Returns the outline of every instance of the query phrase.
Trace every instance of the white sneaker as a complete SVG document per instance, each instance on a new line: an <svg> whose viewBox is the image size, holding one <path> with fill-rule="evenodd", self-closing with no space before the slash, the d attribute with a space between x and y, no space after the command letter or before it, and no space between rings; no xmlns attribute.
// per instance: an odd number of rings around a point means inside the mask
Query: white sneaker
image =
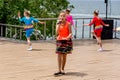
<svg viewBox="0 0 120 80"><path fill-rule="evenodd" d="M100 52L104 50L101 48L100 49L96 50Z"/></svg>
<svg viewBox="0 0 120 80"><path fill-rule="evenodd" d="M32 47L30 47L26 50L31 51L32 49Z"/></svg>

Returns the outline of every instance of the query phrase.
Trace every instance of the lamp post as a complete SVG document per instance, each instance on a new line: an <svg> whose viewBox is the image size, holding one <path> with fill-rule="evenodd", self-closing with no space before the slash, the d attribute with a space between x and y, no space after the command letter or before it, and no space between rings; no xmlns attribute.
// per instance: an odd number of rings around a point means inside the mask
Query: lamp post
<svg viewBox="0 0 120 80"><path fill-rule="evenodd" d="M108 0L105 0L106 8L106 18L107 20L108 8Z"/></svg>
<svg viewBox="0 0 120 80"><path fill-rule="evenodd" d="M112 19L108 19L108 0L104 0L106 4L106 19L103 20L104 23L109 24L109 27L103 27L102 36L101 34L101 39L113 39L113 32L114 20Z"/></svg>

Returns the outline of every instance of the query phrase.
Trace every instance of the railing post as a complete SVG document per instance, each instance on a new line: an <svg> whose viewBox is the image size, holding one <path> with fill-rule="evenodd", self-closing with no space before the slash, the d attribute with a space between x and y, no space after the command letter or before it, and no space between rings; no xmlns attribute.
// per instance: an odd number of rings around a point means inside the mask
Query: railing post
<svg viewBox="0 0 120 80"><path fill-rule="evenodd" d="M8 31L6 26L6 30L5 37L7 37Z"/></svg>
<svg viewBox="0 0 120 80"><path fill-rule="evenodd" d="M12 38L12 27L10 27L10 38Z"/></svg>
<svg viewBox="0 0 120 80"><path fill-rule="evenodd" d="M82 40L84 37L84 20L83 18L83 22L82 31Z"/></svg>
<svg viewBox="0 0 120 80"><path fill-rule="evenodd" d="M76 18L75 25L75 33L74 37L76 40L77 36L77 20ZM74 25L73 24L73 26L74 26Z"/></svg>
<svg viewBox="0 0 120 80"><path fill-rule="evenodd" d="M17 36L17 28L15 28L15 40Z"/></svg>
<svg viewBox="0 0 120 80"><path fill-rule="evenodd" d="M52 41L54 38L54 20L52 23Z"/></svg>
<svg viewBox="0 0 120 80"><path fill-rule="evenodd" d="M22 40L22 29L20 29L20 40Z"/></svg>
<svg viewBox="0 0 120 80"><path fill-rule="evenodd" d="M117 27L117 19L115 22L115 30ZM115 40L117 38L116 35L116 29L115 32Z"/></svg>
<svg viewBox="0 0 120 80"><path fill-rule="evenodd" d="M89 38L91 38L91 27L90 25L89 32ZM91 18L90 21L91 23Z"/></svg>
<svg viewBox="0 0 120 80"><path fill-rule="evenodd" d="M38 29L37 24L36 22L36 26L35 30L37 30ZM36 34L35 32L36 41L38 38Z"/></svg>
<svg viewBox="0 0 120 80"><path fill-rule="evenodd" d="M1 26L1 37L3 37L3 26Z"/></svg>
<svg viewBox="0 0 120 80"><path fill-rule="evenodd" d="M46 40L46 22L45 20L44 29L44 40Z"/></svg>

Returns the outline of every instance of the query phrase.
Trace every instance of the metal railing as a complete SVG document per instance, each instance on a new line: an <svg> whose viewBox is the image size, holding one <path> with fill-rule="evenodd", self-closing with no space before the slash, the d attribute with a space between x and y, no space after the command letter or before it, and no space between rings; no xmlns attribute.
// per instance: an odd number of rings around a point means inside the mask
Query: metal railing
<svg viewBox="0 0 120 80"><path fill-rule="evenodd" d="M23 40L26 39L25 36L24 26L15 25L5 24L0 23L0 37L3 37L13 39ZM44 39L45 41L46 37L46 24L44 24L44 30L43 28L44 32L43 35L40 30L35 29L33 33L32 34L35 38L36 40L40 39ZM36 23L36 25L37 25L37 24Z"/></svg>
<svg viewBox="0 0 120 80"><path fill-rule="evenodd" d="M33 33L34 38L35 36L35 40L43 39L44 40L51 40L55 39L55 27L57 18L42 18L38 20L43 21L47 24L45 24L43 25L42 30L39 30L38 28L38 24L36 24L37 27L35 27L35 31ZM74 18L74 24L73 26L75 27L72 27L73 33L73 38L76 39L91 39L92 37L91 32L93 29L93 27L86 27L82 24L91 22L91 19L93 18ZM0 23L0 37L10 38L10 39L12 38L20 40L24 40L25 38L25 32L23 28L23 26L16 25L4 24ZM115 27L120 26L120 18L107 18L110 19L114 20L114 24L113 28L117 28ZM113 37L114 38L118 38L118 34L115 30ZM73 28L76 27L75 29ZM49 29L51 30L48 30Z"/></svg>

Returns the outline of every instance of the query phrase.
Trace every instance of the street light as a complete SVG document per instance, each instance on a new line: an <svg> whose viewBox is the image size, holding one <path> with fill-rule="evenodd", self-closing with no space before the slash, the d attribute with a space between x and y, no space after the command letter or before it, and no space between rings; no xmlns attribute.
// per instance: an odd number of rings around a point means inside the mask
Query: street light
<svg viewBox="0 0 120 80"><path fill-rule="evenodd" d="M107 20L108 8L108 0L105 0L106 6L106 18Z"/></svg>

